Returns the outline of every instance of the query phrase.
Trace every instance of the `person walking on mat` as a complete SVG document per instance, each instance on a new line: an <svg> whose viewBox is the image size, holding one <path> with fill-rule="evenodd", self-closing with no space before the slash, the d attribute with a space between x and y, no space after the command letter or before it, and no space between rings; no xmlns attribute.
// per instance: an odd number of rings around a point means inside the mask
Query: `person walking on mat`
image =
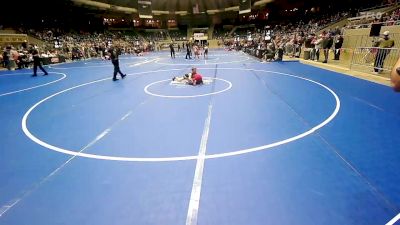
<svg viewBox="0 0 400 225"><path fill-rule="evenodd" d="M173 58L174 60L175 56L175 52L173 43L170 43L169 48L170 46L170 52L171 58Z"/></svg>
<svg viewBox="0 0 400 225"><path fill-rule="evenodd" d="M37 68L39 67L44 73L44 75L48 75L47 71L43 68L41 64L41 60L39 56L39 52L35 49L32 51L33 61L34 65L33 70L34 73L33 73L32 77L36 77L37 75Z"/></svg>
<svg viewBox="0 0 400 225"><path fill-rule="evenodd" d="M119 64L119 55L120 53L118 49L111 48L109 51L111 60L114 67L113 81L119 80L117 78L117 73L119 73L120 74L122 79L125 78L126 74L123 74L120 69Z"/></svg>

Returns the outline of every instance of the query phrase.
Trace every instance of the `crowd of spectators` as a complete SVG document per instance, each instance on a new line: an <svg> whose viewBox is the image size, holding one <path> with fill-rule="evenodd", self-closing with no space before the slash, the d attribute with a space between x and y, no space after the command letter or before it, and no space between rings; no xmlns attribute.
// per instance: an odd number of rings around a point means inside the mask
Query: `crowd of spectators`
<svg viewBox="0 0 400 225"><path fill-rule="evenodd" d="M340 12L331 15L319 16L315 18L311 18L307 21L300 21L295 23L285 22L268 27L260 28L246 28L238 29L229 37L230 32L222 27L214 29L213 38L219 40L230 50L242 50L265 60L280 60L284 54L293 57L299 57L303 53L307 52L307 58L318 61L323 52L322 62L327 62L327 48L335 51L335 59L339 59L341 45L343 41L343 28L339 27L327 30L326 27L342 19L350 16L350 12ZM112 46L118 46L122 53L138 54L148 51L159 50L166 47L157 42L171 40L177 42L186 42L186 31L178 30L169 31L160 29L150 32L145 31L137 32L67 32L56 29L38 30L22 28L18 31L40 39L44 44L37 46L30 45L8 46L0 46L3 52L0 57L0 63L5 61L1 60L8 57L15 62L14 67L21 68L29 66L32 59L31 50L38 49L42 58L59 58L53 62L68 60L78 60L96 57L107 58L107 51ZM396 25L400 18L400 8L387 14L383 14L378 18L367 16L358 20L352 20L345 28L360 27L374 23L385 23L389 25Z"/></svg>
<svg viewBox="0 0 400 225"><path fill-rule="evenodd" d="M328 63L329 50L334 53L334 60L339 60L344 39L343 34L344 29L355 25L350 23L343 27L338 27L327 29L328 26L344 18L351 16L351 11L348 12L341 12L331 15L321 16L317 19L311 19L306 22L301 21L294 23L285 23L263 28L239 29L235 31L233 35L229 37L222 35L223 41L228 50L242 50L252 55L265 60L281 60L284 54L290 57L298 58L302 53L305 59ZM372 17L372 21L357 21L365 24L369 27L371 23L385 23L385 25L397 25L400 18L400 8L389 13L382 14L378 22L377 18Z"/></svg>
<svg viewBox="0 0 400 225"><path fill-rule="evenodd" d="M33 57L31 49L32 49L36 46L31 46L21 45L16 48L12 46L8 46L4 48L1 55L0 54L0 59L1 67L9 69L16 68L21 69L30 67L33 62Z"/></svg>
<svg viewBox="0 0 400 225"><path fill-rule="evenodd" d="M119 48L123 54L133 54L142 55L143 52L155 50L155 42L143 39L138 36L131 33L114 32L94 33L88 33L82 32L76 33L64 33L57 30L43 30L39 31L35 30L25 30L24 32L42 41L43 44L39 45L30 45L28 46L24 43L20 45L14 45L0 46L0 49L3 50L0 59L0 63L9 69L17 68L23 68L31 66L32 60L32 50L35 49L40 52L40 57L43 58L46 64L53 63L64 62L70 60L81 60L96 57L106 59L108 59L108 49L114 46ZM5 59L9 58L11 60L9 64L5 65Z"/></svg>
<svg viewBox="0 0 400 225"><path fill-rule="evenodd" d="M234 26L228 26L226 27L222 26L215 26L213 32L213 39L220 40L221 40L228 37L228 36L230 32L233 27Z"/></svg>
<svg viewBox="0 0 400 225"><path fill-rule="evenodd" d="M319 19L318 20L312 19L307 22L300 21L296 23L280 24L274 26L261 29L253 28L246 31L240 30L236 31L232 37L223 39L225 46L230 50L242 50L248 53L264 60L282 60L283 54L292 57L300 57L302 50L306 50L309 54L309 59L319 61L322 54L324 52L324 57L322 61L326 63L328 59L326 49L329 49L333 47L340 48L343 42L342 29L339 27L324 30L328 25L342 19L349 14L345 12L341 12L330 16L326 16ZM333 43L335 43L340 43L337 45ZM335 60L337 58L335 54Z"/></svg>
<svg viewBox="0 0 400 225"><path fill-rule="evenodd" d="M169 34L172 40L175 41L186 41L187 37L187 32L182 30L171 30L173 31L169 31Z"/></svg>
<svg viewBox="0 0 400 225"><path fill-rule="evenodd" d="M159 30L150 32L142 31L141 30L140 34L145 40L153 42L162 41L164 41L168 39L168 34L166 30Z"/></svg>

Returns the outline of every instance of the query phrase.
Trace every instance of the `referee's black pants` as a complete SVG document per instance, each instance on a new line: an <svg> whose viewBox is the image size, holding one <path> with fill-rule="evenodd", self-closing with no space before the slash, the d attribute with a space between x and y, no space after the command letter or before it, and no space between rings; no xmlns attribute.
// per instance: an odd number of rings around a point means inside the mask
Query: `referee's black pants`
<svg viewBox="0 0 400 225"><path fill-rule="evenodd" d="M39 67L45 74L46 76L48 74L46 70L44 69L40 63L34 63L34 69L33 67L34 73L33 75L36 76L37 74L37 68Z"/></svg>
<svg viewBox="0 0 400 225"><path fill-rule="evenodd" d="M114 65L114 71L113 78L116 79L116 76L118 72L122 77L123 75L123 74L120 69L119 65L119 61L117 60L112 60L112 64Z"/></svg>

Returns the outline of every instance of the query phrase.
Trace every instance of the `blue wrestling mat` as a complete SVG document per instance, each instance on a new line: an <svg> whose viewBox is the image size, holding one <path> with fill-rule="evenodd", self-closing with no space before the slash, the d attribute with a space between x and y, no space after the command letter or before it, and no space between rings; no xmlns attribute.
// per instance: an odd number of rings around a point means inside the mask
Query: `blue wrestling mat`
<svg viewBox="0 0 400 225"><path fill-rule="evenodd" d="M400 218L400 148L396 137L400 132L400 95L393 92L390 87L294 62L281 62L262 64L243 53L210 50L209 59L185 60L183 53L177 53L176 59L171 59L168 52L151 53L142 57L124 56L120 59L121 70L129 76L116 82L111 81L113 69L111 61L91 60L55 65L48 68L49 76L30 77L32 70L4 71L0 72L0 225L56 225L60 224L99 225L294 225L361 225L393 224ZM206 82L200 86L179 85L171 82L171 78L190 72L191 66L195 66Z"/></svg>

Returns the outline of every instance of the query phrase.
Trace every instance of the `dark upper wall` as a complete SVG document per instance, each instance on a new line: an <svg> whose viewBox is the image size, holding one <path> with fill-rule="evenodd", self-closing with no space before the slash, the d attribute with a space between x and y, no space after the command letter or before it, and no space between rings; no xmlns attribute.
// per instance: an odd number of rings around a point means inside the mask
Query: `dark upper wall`
<svg viewBox="0 0 400 225"><path fill-rule="evenodd" d="M0 18L0 25L16 27L51 28L59 27L65 29L70 29L99 30L104 29L102 17L123 18L128 21L139 18L133 14L123 14L111 11L107 11L74 5L70 0L39 0L37 1L24 1L21 5L17 5L18 1L4 1ZM310 17L318 17L327 13L331 13L335 11L364 8L368 6L377 5L383 1L378 0L316 0L276 0L261 9L256 9L262 12L269 12L269 20L255 21L250 22L262 24L277 21L306 20ZM205 14L184 16L170 15L155 16L155 18L164 21L171 19L177 20L179 25L204 27L212 23L221 24L241 24L246 22L242 18L237 12L228 12L212 15ZM211 8L215 6L222 7L236 5L237 0L231 0L227 1L221 0L155 0L155 7L159 4L170 3L168 7L172 8L190 6L196 1L203 5L210 4L207 7ZM121 3L133 7L137 1L131 0L101 0L101 1L113 4ZM305 10L311 9L312 7L319 8L318 12L305 14ZM299 11L292 13L285 13L284 10L298 7ZM127 26L131 26L128 22Z"/></svg>

